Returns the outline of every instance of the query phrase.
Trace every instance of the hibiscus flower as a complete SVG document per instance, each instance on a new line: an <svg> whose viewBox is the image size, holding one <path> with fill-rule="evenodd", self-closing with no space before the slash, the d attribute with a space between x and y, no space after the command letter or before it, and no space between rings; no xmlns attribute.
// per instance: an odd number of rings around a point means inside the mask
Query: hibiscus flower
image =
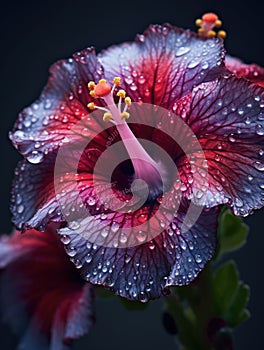
<svg viewBox="0 0 264 350"><path fill-rule="evenodd" d="M263 206L263 170L262 157L264 153L263 120L264 95L262 88L243 78L237 78L226 67L222 32L217 36L212 29L218 20L210 15L198 22L201 29L198 34L168 25L153 25L133 42L111 47L98 55L90 48L74 54L73 58L57 62L50 70L51 76L39 99L21 113L10 136L15 146L26 159L18 166L14 182L12 208L14 223L22 230L33 228L43 230L50 221L61 222L65 226L59 230L68 253L75 263L85 280L111 288L115 293L130 299L145 301L167 294L169 286L189 284L212 257L216 246L216 233L219 205L226 204L237 215L245 216Z"/></svg>
<svg viewBox="0 0 264 350"><path fill-rule="evenodd" d="M54 227L49 226L45 232L39 232L35 230L26 231L23 235L16 231L10 236L2 235L0 239L0 269L1 294L0 298L3 318L20 338L19 349L67 349L73 340L83 335L89 331L94 321L93 310L93 298L92 287L81 278L72 264L68 259Z"/></svg>

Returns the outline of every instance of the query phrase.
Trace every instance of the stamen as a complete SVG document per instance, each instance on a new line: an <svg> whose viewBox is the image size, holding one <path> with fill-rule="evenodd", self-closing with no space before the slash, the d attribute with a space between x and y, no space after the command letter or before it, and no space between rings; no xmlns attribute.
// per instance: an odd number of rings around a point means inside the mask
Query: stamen
<svg viewBox="0 0 264 350"><path fill-rule="evenodd" d="M97 109L102 110L106 112L103 118L104 121L111 121L115 124L122 123L129 117L129 113L127 113L127 109L131 104L131 98L126 95L126 90L121 89L115 94L120 98L116 107L113 96L115 88L121 85L121 77L114 77L113 82L113 87L110 86L105 79L100 79L97 85L95 82L91 81L88 84L88 88L90 91L90 95L95 98L102 98L107 105L107 108L99 106L97 106L92 102L88 103L87 107L92 110ZM122 99L126 104L122 112L121 109Z"/></svg>
<svg viewBox="0 0 264 350"><path fill-rule="evenodd" d="M112 114L108 112L105 112L103 116L103 121L106 122L110 121L112 118Z"/></svg>
<svg viewBox="0 0 264 350"><path fill-rule="evenodd" d="M136 178L140 178L146 181L153 186L160 187L159 167L142 146L135 136L126 121L131 115L126 111L131 104L131 98L126 95L126 90L121 89L115 94L120 98L116 106L114 99L114 90L121 85L121 78L116 76L113 80L113 86L111 87L104 78L100 80L97 85L93 82L88 82L88 88L92 97L97 98L101 98L106 103L106 107L96 106L92 101L87 105L91 110L96 109L102 110L105 112L103 116L103 121L115 124L120 136L129 155L134 168L135 176ZM121 104L123 100L125 104L123 110L121 110Z"/></svg>
<svg viewBox="0 0 264 350"><path fill-rule="evenodd" d="M130 106L131 104L131 98L130 97L126 97L124 101L125 101L126 105Z"/></svg>
<svg viewBox="0 0 264 350"><path fill-rule="evenodd" d="M212 38L216 36L216 35L220 38L224 39L226 36L226 32L222 30L218 31L218 33L212 29L216 28L220 28L222 26L222 22L215 13L207 13L202 16L202 19L197 19L195 22L196 26L200 27L198 30L199 35L203 37L210 38Z"/></svg>
<svg viewBox="0 0 264 350"><path fill-rule="evenodd" d="M121 84L121 78L119 77L114 77L113 82L113 84L117 87L119 87Z"/></svg>
<svg viewBox="0 0 264 350"><path fill-rule="evenodd" d="M116 95L119 97L124 98L126 97L126 93L125 90L119 90Z"/></svg>
<svg viewBox="0 0 264 350"><path fill-rule="evenodd" d="M91 81L88 83L88 89L90 90L94 90L95 86L95 82Z"/></svg>
<svg viewBox="0 0 264 350"><path fill-rule="evenodd" d="M122 114L121 112L121 119L128 119L130 116L131 115L127 112L123 112Z"/></svg>
<svg viewBox="0 0 264 350"><path fill-rule="evenodd" d="M91 102L87 104L87 107L92 110L96 109L95 108L95 106L94 102Z"/></svg>

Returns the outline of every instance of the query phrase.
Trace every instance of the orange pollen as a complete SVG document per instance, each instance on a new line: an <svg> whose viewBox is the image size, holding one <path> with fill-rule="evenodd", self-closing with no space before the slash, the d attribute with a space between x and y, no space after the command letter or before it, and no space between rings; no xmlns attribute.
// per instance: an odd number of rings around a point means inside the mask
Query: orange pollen
<svg viewBox="0 0 264 350"><path fill-rule="evenodd" d="M202 18L203 21L209 24L209 23L212 24L210 23L214 24L218 19L218 16L216 14L212 13L207 13L203 15Z"/></svg>
<svg viewBox="0 0 264 350"><path fill-rule="evenodd" d="M94 94L95 92L96 97L104 97L110 94L111 90L111 86L106 82L100 82L95 86L94 90Z"/></svg>

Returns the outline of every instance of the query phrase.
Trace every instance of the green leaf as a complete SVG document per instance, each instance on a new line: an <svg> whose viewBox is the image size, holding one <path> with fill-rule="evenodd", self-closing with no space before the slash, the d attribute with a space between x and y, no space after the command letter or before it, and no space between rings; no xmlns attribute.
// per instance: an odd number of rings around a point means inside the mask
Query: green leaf
<svg viewBox="0 0 264 350"><path fill-rule="evenodd" d="M229 327L235 327L249 318L250 314L246 307L249 299L250 291L249 287L241 281L239 279L239 274L236 266L233 261L228 261L219 267L219 268L215 273L212 280L212 285L214 308L217 315L223 317L228 323Z"/></svg>
<svg viewBox="0 0 264 350"><path fill-rule="evenodd" d="M144 303L137 301L131 301L121 297L120 298L121 303L127 310L132 311L141 311L145 310L148 306L148 303Z"/></svg>
<svg viewBox="0 0 264 350"><path fill-rule="evenodd" d="M230 326L234 327L238 325L244 321L250 316L249 311L245 309L248 303L250 294L250 290L249 286L240 282L235 294L234 293L233 299L228 312L227 319L230 325Z"/></svg>
<svg viewBox="0 0 264 350"><path fill-rule="evenodd" d="M234 216L229 210L225 210L220 216L218 230L218 239L219 243L218 254L219 255L234 251L242 247L246 242L247 237L249 229L247 225L243 222L241 218Z"/></svg>
<svg viewBox="0 0 264 350"><path fill-rule="evenodd" d="M235 293L239 283L238 276L238 272L234 261L228 261L219 268L216 272L213 278L213 284L214 302L216 310L219 315L225 316L228 309Z"/></svg>

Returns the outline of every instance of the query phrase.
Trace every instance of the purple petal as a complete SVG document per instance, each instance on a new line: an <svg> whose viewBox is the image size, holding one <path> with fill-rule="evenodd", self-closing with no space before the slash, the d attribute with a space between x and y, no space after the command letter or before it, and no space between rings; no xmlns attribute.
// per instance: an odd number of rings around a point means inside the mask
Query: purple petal
<svg viewBox="0 0 264 350"><path fill-rule="evenodd" d="M243 77L253 82L262 87L264 87L264 68L259 66L256 64L246 64L240 60L231 56L227 55L225 58L225 64L228 69L238 77Z"/></svg>
<svg viewBox="0 0 264 350"><path fill-rule="evenodd" d="M51 67L49 80L39 99L30 106L24 109L19 116L10 137L15 147L32 163L38 163L42 161L45 154L58 148L70 128L76 123L89 114L87 104L92 100L86 84L91 80L98 81L102 75L102 68L95 55L94 49L90 48L75 54L72 59L59 61Z"/></svg>
<svg viewBox="0 0 264 350"><path fill-rule="evenodd" d="M236 215L246 215L263 206L264 192L264 167L263 163L264 145L264 94L263 89L242 79L232 78L222 78L217 81L203 84L193 90L192 94L179 101L176 114L181 115L196 134L204 151L207 162L209 177L209 187L204 190L198 188L199 197L196 192L196 202L209 207L224 203L229 204ZM194 165L195 172L199 174L199 166Z"/></svg>
<svg viewBox="0 0 264 350"><path fill-rule="evenodd" d="M123 80L123 86L134 102L141 101L154 104L171 109L174 103L183 96L191 92L192 88L202 82L208 81L212 80L224 72L223 63L224 53L222 40L216 39L205 40L192 32L174 27L168 24L162 26L158 25L153 25L142 35L138 35L137 40L135 42L114 46L101 53L98 57L105 71L105 75L108 80L112 80L114 76L120 76Z"/></svg>
<svg viewBox="0 0 264 350"><path fill-rule="evenodd" d="M218 208L208 209L204 210L195 225L186 232L183 232L183 220L186 214L187 207L183 206L168 229L164 231L152 241L130 248L110 248L91 243L85 239L85 233L89 231L84 220L79 223L78 229L63 228L59 231L66 243L66 250L70 256L77 260L83 277L90 282L108 287L117 294L130 299L144 301L160 297L168 292L167 287L171 285L184 285L190 283L202 269L208 260L212 258L216 245L216 228L217 224Z"/></svg>
<svg viewBox="0 0 264 350"><path fill-rule="evenodd" d="M1 294L0 298L4 319L21 338L19 346L28 349L42 349L48 350L67 349L72 339L78 338L89 331L93 323L92 291L90 285L84 283L70 261L69 261L54 229L50 227L46 232L42 233L32 230L22 234L16 233L10 237L3 236L0 241L0 265L2 269L0 274L1 286ZM6 247L9 247L10 258L7 262L5 258ZM20 248L19 260L17 252Z"/></svg>

